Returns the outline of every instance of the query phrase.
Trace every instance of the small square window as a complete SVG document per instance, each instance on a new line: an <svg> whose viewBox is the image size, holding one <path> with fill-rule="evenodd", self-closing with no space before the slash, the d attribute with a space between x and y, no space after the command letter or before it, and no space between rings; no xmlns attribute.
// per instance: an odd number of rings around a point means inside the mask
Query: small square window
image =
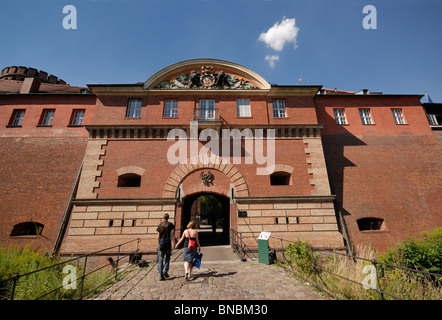
<svg viewBox="0 0 442 320"><path fill-rule="evenodd" d="M250 103L250 99L242 98L243 99L238 99L236 100L237 104L237 116L240 117L251 117Z"/></svg>
<svg viewBox="0 0 442 320"><path fill-rule="evenodd" d="M439 124L436 114L427 114L427 117L430 125L436 126L439 125Z"/></svg>
<svg viewBox="0 0 442 320"><path fill-rule="evenodd" d="M398 125L402 125L406 124L405 119L402 112L402 109L391 109L392 111L395 122Z"/></svg>
<svg viewBox="0 0 442 320"><path fill-rule="evenodd" d="M361 119L363 125L370 125L374 124L371 116L370 109L359 109L359 111Z"/></svg>
<svg viewBox="0 0 442 320"><path fill-rule="evenodd" d="M164 112L164 117L177 117L178 115L178 100L167 100L165 101Z"/></svg>
<svg viewBox="0 0 442 320"><path fill-rule="evenodd" d="M76 126L82 126L83 124L85 112L85 110L73 110L72 120L71 125Z"/></svg>
<svg viewBox="0 0 442 320"><path fill-rule="evenodd" d="M345 110L343 109L335 109L333 110L334 112L335 120L337 125L346 125L348 124L346 119Z"/></svg>
<svg viewBox="0 0 442 320"><path fill-rule="evenodd" d="M131 99L133 100L129 100L129 103L127 108L126 117L129 118L139 118L141 114L141 108L142 100L140 99Z"/></svg>
<svg viewBox="0 0 442 320"><path fill-rule="evenodd" d="M51 126L52 124L53 119L55 112L55 110L51 109L45 109L44 111L43 109L42 117L39 125L44 126Z"/></svg>
<svg viewBox="0 0 442 320"><path fill-rule="evenodd" d="M273 108L273 117L278 118L283 118L287 117L286 112L285 100L275 100L272 102Z"/></svg>
<svg viewBox="0 0 442 320"><path fill-rule="evenodd" d="M9 124L11 126L21 126L25 113L26 110L22 109L15 109L12 114Z"/></svg>

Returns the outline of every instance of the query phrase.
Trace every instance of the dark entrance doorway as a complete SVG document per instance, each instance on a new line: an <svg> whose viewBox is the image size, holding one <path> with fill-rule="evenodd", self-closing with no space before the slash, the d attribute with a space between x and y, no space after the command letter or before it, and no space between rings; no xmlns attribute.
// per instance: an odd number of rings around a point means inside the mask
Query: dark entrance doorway
<svg viewBox="0 0 442 320"><path fill-rule="evenodd" d="M181 230L185 230L188 223L192 220L196 222L201 246L225 245L229 244L230 212L230 202L228 197L223 196L211 193L201 193L184 198L182 210L182 220Z"/></svg>

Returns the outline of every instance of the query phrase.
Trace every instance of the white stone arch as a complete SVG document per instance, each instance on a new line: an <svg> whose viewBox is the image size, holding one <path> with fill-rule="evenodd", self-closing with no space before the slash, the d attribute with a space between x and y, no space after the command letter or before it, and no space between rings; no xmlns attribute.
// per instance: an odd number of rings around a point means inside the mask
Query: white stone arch
<svg viewBox="0 0 442 320"><path fill-rule="evenodd" d="M196 159L188 159L186 163L178 165L169 176L165 184L163 191L163 198L176 197L178 189L181 183L188 175L197 170L202 169L213 169L222 172L229 177L231 186L233 186L235 192L235 196L240 197L245 197L249 196L249 189L245 179L240 171L232 164L228 163L221 158L213 155L211 158L206 156L196 162Z"/></svg>
<svg viewBox="0 0 442 320"><path fill-rule="evenodd" d="M227 61L215 59L190 59L192 60L187 60L176 63L164 68L157 72L144 82L144 89L148 90L153 88L166 79L176 73L193 68L198 69L202 66L209 65L215 68L219 68L225 71L237 74L246 78L260 89L270 89L270 83L257 73L241 65Z"/></svg>

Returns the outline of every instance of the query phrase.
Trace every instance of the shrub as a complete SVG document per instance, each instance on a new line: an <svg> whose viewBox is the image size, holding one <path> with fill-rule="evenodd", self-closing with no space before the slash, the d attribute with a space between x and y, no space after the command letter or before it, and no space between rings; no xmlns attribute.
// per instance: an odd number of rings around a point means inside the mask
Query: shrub
<svg viewBox="0 0 442 320"><path fill-rule="evenodd" d="M286 257L291 266L297 268L300 272L309 276L313 275L315 272L313 264L317 265L320 258L318 254L311 250L311 245L307 242L303 242L299 240L290 244L285 248ZM317 273L320 270L316 270Z"/></svg>
<svg viewBox="0 0 442 320"><path fill-rule="evenodd" d="M410 237L408 241L401 242L400 244L394 246L388 250L385 255L380 257L380 261L390 264L395 264L404 267L433 273L442 274L442 226L434 230L430 233L425 232L421 233L423 239L418 239Z"/></svg>

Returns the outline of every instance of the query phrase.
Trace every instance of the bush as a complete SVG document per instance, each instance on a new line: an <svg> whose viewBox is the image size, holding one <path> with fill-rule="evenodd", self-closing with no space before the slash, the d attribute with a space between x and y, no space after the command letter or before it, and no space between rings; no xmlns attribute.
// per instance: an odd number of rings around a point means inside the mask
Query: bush
<svg viewBox="0 0 442 320"><path fill-rule="evenodd" d="M442 227L434 229L431 233L423 232L422 235L422 239L418 239L410 237L409 241L405 241L387 250L385 255L380 257L381 261L389 264L393 264L409 268L438 274L442 274Z"/></svg>
<svg viewBox="0 0 442 320"><path fill-rule="evenodd" d="M308 276L314 275L315 271L313 265L313 264L317 265L320 258L318 254L313 252L309 243L297 240L286 247L285 251L286 257L291 266L296 268L302 273ZM316 269L316 273L320 272Z"/></svg>

